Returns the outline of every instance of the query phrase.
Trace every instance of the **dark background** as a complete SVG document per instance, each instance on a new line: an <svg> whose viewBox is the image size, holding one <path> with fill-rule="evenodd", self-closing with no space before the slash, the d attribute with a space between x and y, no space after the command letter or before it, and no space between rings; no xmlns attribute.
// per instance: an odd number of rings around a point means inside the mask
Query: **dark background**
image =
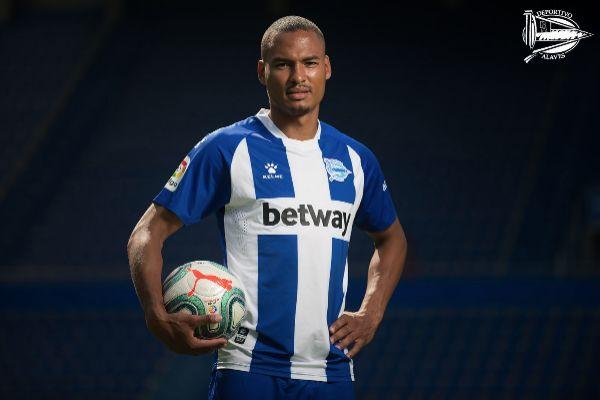
<svg viewBox="0 0 600 400"><path fill-rule="evenodd" d="M0 7L0 398L205 398L212 357L174 356L147 330L129 276L125 247L130 231L186 153L205 134L256 113L269 102L255 75L261 34L278 16L298 14L315 21L324 32L333 69L319 117L368 145L379 158L408 239L409 251L405 272L374 341L355 359L358 399L485 398L599 398L597 374L600 357L600 235L599 36L584 39L563 59L522 61L531 52L521 39L525 10L558 9L569 11L583 30L600 35L599 15L583 3L490 3L455 0L418 2L413 4L277 1L205 4L197 1L1 1ZM191 259L221 259L214 217L179 232L164 246L165 273ZM348 309L357 309L362 298L372 243L356 229L350 251Z"/></svg>

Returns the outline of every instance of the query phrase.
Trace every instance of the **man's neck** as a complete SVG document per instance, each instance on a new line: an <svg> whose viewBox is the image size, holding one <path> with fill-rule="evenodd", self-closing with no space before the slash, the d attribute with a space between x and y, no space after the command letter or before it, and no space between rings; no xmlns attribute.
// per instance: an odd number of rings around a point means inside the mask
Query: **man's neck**
<svg viewBox="0 0 600 400"><path fill-rule="evenodd" d="M299 116L290 116L283 113L272 107L269 112L269 116L273 122L288 138L296 140L307 140L314 139L318 128L318 116L319 108L318 105L315 109L306 114Z"/></svg>

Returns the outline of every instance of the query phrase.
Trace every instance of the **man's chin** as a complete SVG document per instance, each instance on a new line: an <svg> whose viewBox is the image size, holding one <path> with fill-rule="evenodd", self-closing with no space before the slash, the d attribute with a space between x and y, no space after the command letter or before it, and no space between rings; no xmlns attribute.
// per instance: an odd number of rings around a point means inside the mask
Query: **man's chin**
<svg viewBox="0 0 600 400"><path fill-rule="evenodd" d="M307 104L303 104L302 102L298 102L294 103L289 103L285 105L285 110L289 115L294 116L301 116L310 113L314 108Z"/></svg>

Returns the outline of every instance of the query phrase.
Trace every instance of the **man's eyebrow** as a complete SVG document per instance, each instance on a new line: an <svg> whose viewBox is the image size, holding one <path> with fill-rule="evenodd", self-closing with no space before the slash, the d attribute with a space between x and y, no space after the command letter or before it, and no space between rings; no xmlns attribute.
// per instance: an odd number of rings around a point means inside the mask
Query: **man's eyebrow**
<svg viewBox="0 0 600 400"><path fill-rule="evenodd" d="M271 63L280 62L288 62L292 61L292 60L282 57L275 57L270 61ZM312 55L302 58L303 63L304 62L319 59L320 59L320 57L316 55Z"/></svg>

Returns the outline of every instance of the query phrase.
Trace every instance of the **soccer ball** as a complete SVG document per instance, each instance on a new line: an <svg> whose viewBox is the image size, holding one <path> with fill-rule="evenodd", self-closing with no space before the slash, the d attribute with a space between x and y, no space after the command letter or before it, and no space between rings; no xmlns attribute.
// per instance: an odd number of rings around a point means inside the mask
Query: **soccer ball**
<svg viewBox="0 0 600 400"><path fill-rule="evenodd" d="M229 339L236 334L239 326L246 314L245 297L238 279L233 275L222 265L209 261L193 261L176 268L170 273L165 280L162 288L165 307L168 313L185 312L196 315L203 315L219 313L222 317L222 322L199 326L195 332L195 336L206 339L221 337Z"/></svg>

